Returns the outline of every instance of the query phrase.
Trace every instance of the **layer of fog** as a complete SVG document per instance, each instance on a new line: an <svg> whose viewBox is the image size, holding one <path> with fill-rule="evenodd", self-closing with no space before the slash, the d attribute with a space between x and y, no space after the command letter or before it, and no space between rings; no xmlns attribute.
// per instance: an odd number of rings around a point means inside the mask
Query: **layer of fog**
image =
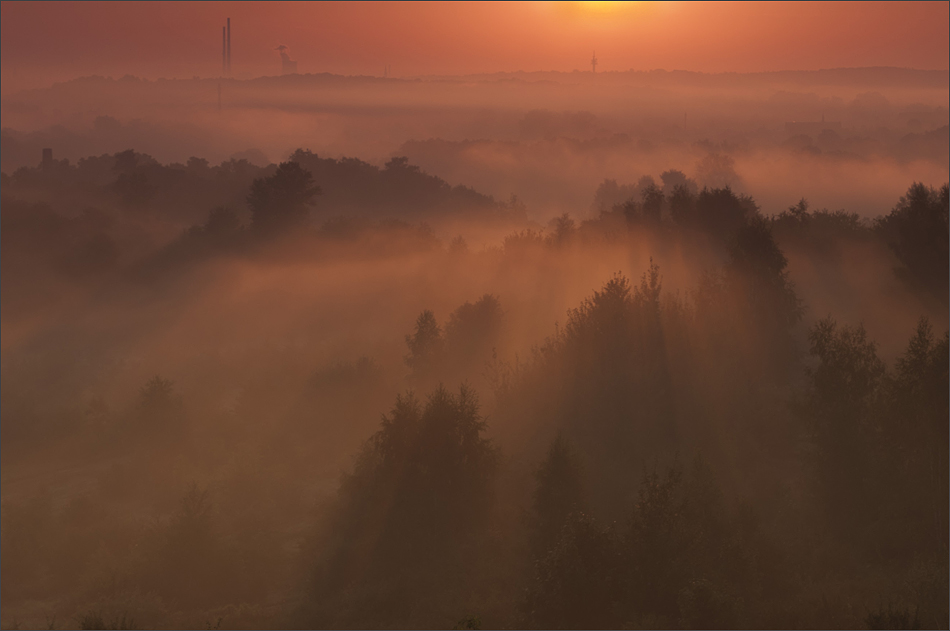
<svg viewBox="0 0 950 631"><path fill-rule="evenodd" d="M948 94L946 73L869 69L753 75L704 75L689 73L542 73L414 80L309 75L241 81L227 80L160 81L85 79L4 97L3 172L37 163L42 147L52 147L56 158L72 159L133 148L164 162L184 162L197 155L216 163L235 156L261 165L282 160L299 146L329 157L357 157L379 166L394 155L405 155L431 173L505 200L513 193L528 205L528 215L543 221L566 211L581 216L605 177L626 184L670 168L680 169L703 185L729 185L754 197L766 213L777 213L805 196L814 207L841 208L870 217L885 213L911 180L938 186L948 174ZM725 179L704 173L700 164L710 155L721 154L733 159L735 174ZM814 122L810 131L785 127L793 121Z"/></svg>

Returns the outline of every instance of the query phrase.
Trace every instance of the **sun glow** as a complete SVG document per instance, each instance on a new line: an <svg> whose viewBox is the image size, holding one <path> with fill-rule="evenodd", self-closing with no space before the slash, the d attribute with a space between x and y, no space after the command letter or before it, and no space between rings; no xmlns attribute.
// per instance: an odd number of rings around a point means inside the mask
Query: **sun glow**
<svg viewBox="0 0 950 631"><path fill-rule="evenodd" d="M663 3L636 1L577 1L573 2L562 2L554 3L562 14L577 20L603 22L605 18L612 20L618 18L625 18L635 14L641 15Z"/></svg>
<svg viewBox="0 0 950 631"><path fill-rule="evenodd" d="M621 10L637 3L633 2L613 1L581 1L573 3L579 7L583 11L600 14L615 13Z"/></svg>

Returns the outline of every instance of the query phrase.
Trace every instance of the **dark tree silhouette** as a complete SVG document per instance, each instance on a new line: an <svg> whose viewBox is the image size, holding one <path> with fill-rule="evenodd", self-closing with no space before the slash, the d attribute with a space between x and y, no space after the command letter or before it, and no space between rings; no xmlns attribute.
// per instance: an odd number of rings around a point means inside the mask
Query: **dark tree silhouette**
<svg viewBox="0 0 950 631"><path fill-rule="evenodd" d="M247 197L252 216L252 228L260 234L274 234L301 226L307 221L311 202L314 196L320 194L320 188L313 185L313 176L296 162L285 162L280 164L276 172L272 175L255 180Z"/></svg>
<svg viewBox="0 0 950 631"><path fill-rule="evenodd" d="M331 538L335 543L318 570L318 592L326 595L354 580L408 599L399 606L412 610L413 600L438 587L430 581L465 581L465 576L459 571L478 554L472 539L485 526L493 496L492 491L498 456L492 443L482 435L487 426L479 413L475 392L463 386L456 396L439 386L422 406L413 395L399 396L390 414L384 417L380 429L365 445L354 472L344 479Z"/></svg>
<svg viewBox="0 0 950 631"><path fill-rule="evenodd" d="M738 196L727 186L723 188L705 188L695 196L687 185L678 184L673 187L669 202L672 220L678 225L699 230L711 236L721 243L728 244L737 230L759 214L758 208L753 199L747 196Z"/></svg>
<svg viewBox="0 0 950 631"><path fill-rule="evenodd" d="M728 270L731 280L739 285L756 318L761 322L773 324L781 331L786 331L800 320L802 313L800 302L788 277L787 260L773 238L768 224L763 218L755 217L738 229L731 249Z"/></svg>
<svg viewBox="0 0 950 631"><path fill-rule="evenodd" d="M459 213L483 219L524 217L524 208L518 204L504 204L465 186L451 186L440 178L425 173L417 165L410 165L407 157L394 157L381 168L354 158L322 158L308 150L297 150L290 159L312 174L323 186L321 206L348 215L371 217L398 217L404 219L415 219L447 213Z"/></svg>
<svg viewBox="0 0 950 631"><path fill-rule="evenodd" d="M203 227L205 232L209 235L215 238L225 238L239 231L241 227L240 221L235 211L229 208L223 207L217 207L210 212L207 220Z"/></svg>
<svg viewBox="0 0 950 631"><path fill-rule="evenodd" d="M660 221L665 202L664 194L662 189L656 185L652 183L641 191L642 201L642 213L647 220L653 222L658 222Z"/></svg>
<svg viewBox="0 0 950 631"><path fill-rule="evenodd" d="M886 376L883 386L882 464L888 467L888 481L889 503L900 508L905 520L914 524L915 537L898 534L900 544L892 547L897 555L946 554L948 549L948 531L950 520L947 497L950 492L948 455L950 438L948 419L950 415L947 392L950 337L947 332L936 340L931 326L925 318L921 318L904 354L898 358L893 373Z"/></svg>
<svg viewBox="0 0 950 631"><path fill-rule="evenodd" d="M557 421L557 425L597 467L591 470L591 505L593 510L603 509L615 517L619 498L633 489L625 489L637 467L637 458L651 451L671 448L675 441L676 429L675 411L660 304L661 285L658 266L652 265L636 287L619 273L577 308L569 311L566 327L537 352L555 384L550 413Z"/></svg>
<svg viewBox="0 0 950 631"><path fill-rule="evenodd" d="M797 203L770 220L772 231L777 241L785 248L792 247L821 257L826 263L839 264L843 253L843 246L857 242L868 242L873 238L872 223L856 213L849 213L842 210L834 211L822 210L810 211L808 202L803 198Z"/></svg>
<svg viewBox="0 0 950 631"><path fill-rule="evenodd" d="M201 602L226 602L230 598L241 595L240 586L245 577L238 571L239 551L232 548L223 540L215 515L209 492L193 484L182 498L177 509L171 516L157 543L153 565L152 585L165 598L181 606L192 607Z"/></svg>
<svg viewBox="0 0 950 631"><path fill-rule="evenodd" d="M445 349L456 370L464 374L474 369L480 371L491 357L492 349L498 345L502 331L504 316L500 303L496 297L487 293L474 303L467 302L457 308L451 315L445 329Z"/></svg>
<svg viewBox="0 0 950 631"><path fill-rule="evenodd" d="M537 560L535 577L526 593L525 606L530 624L543 628L616 628L620 627L731 628L737 624L739 604L734 592L749 574L749 556L730 525L719 491L703 461L697 460L687 477L677 465L670 468L662 476L655 472L644 476L628 526L618 533L586 514L574 511L567 519L554 546Z"/></svg>
<svg viewBox="0 0 950 631"><path fill-rule="evenodd" d="M686 476L678 465L671 466L662 476L655 471L644 476L625 540L630 571L626 582L632 610L638 616L652 616L689 628L730 628L735 626L737 603L731 593L733 584L741 581L749 569L745 556L727 520L720 492L703 460L697 459Z"/></svg>
<svg viewBox="0 0 950 631"><path fill-rule="evenodd" d="M910 284L928 293L943 304L947 305L950 282L950 233L947 228L950 215L950 194L946 183L938 191L919 183L914 183L889 215L880 220L877 227L893 250L901 264L897 271L898 275Z"/></svg>
<svg viewBox="0 0 950 631"><path fill-rule="evenodd" d="M686 225L693 219L695 212L696 196L686 185L677 183L673 185L669 198L670 211L672 220L678 225Z"/></svg>
<svg viewBox="0 0 950 631"><path fill-rule="evenodd" d="M829 317L818 322L810 331L811 354L819 360L818 367L808 370L810 387L804 404L818 450L818 473L826 509L834 521L843 528L851 528L867 520L874 504L867 495L869 473L873 464L870 440L874 430L873 414L878 405L879 388L885 373L885 366L878 356L875 344L869 340L864 327L839 326Z"/></svg>
<svg viewBox="0 0 950 631"><path fill-rule="evenodd" d="M622 554L618 540L613 531L600 525L591 516L581 513L573 513L565 525L555 546L536 563L536 579L527 592L524 605L530 627L547 629L618 628L616 605L622 591Z"/></svg>
<svg viewBox="0 0 950 631"><path fill-rule="evenodd" d="M432 375L442 364L444 356L444 340L441 329L438 324L432 311L426 309L417 318L414 334L406 335L406 343L409 349L409 353L405 358L406 363L412 370L415 377L424 378Z"/></svg>
<svg viewBox="0 0 950 631"><path fill-rule="evenodd" d="M139 395L138 408L141 417L148 429L164 431L175 429L180 429L182 410L182 401L175 395L173 382L160 376L155 376L146 383L142 388Z"/></svg>
<svg viewBox="0 0 950 631"><path fill-rule="evenodd" d="M685 193L695 195L698 191L696 183L681 171L675 169L671 169L662 173L660 177L662 184L662 190L665 196L669 197L676 189L681 187Z"/></svg>
<svg viewBox="0 0 950 631"><path fill-rule="evenodd" d="M565 437L559 433L552 442L545 459L536 472L536 485L533 498L534 520L534 547L536 555L542 556L550 550L558 539L564 526L572 513L587 509L582 477L582 473L578 455Z"/></svg>
<svg viewBox="0 0 950 631"><path fill-rule="evenodd" d="M882 608L877 611L870 612L865 619L865 623L868 629L873 630L914 630L922 628L917 609L912 615L908 609L895 608L891 603L886 609Z"/></svg>
<svg viewBox="0 0 950 631"><path fill-rule="evenodd" d="M567 212L551 220L549 224L553 232L547 238L548 243L555 246L563 246L568 244L573 237L576 231L575 223Z"/></svg>

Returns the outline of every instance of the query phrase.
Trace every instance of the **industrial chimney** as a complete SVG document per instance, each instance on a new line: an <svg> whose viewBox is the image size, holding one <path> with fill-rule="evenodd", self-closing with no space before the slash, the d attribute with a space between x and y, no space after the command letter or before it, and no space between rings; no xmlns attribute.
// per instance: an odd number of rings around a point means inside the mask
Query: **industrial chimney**
<svg viewBox="0 0 950 631"><path fill-rule="evenodd" d="M230 18L227 18L227 34L226 49L227 57L226 61L227 67L227 76L230 77L231 75L231 31Z"/></svg>
<svg viewBox="0 0 950 631"><path fill-rule="evenodd" d="M279 51L282 63L282 75L297 74L297 61L291 60L287 52L288 48L283 45L279 45L276 50Z"/></svg>
<svg viewBox="0 0 950 631"><path fill-rule="evenodd" d="M222 26L222 77L227 76L227 55L226 32L226 27Z"/></svg>

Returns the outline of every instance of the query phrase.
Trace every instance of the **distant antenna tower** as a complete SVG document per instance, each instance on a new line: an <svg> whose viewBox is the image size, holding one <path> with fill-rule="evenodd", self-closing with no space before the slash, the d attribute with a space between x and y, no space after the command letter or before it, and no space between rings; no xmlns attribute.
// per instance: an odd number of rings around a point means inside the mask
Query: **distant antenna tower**
<svg viewBox="0 0 950 631"><path fill-rule="evenodd" d="M593 52L591 62L592 68L592 72L596 74L596 67L598 64L598 60L595 53L594 54Z"/></svg>

